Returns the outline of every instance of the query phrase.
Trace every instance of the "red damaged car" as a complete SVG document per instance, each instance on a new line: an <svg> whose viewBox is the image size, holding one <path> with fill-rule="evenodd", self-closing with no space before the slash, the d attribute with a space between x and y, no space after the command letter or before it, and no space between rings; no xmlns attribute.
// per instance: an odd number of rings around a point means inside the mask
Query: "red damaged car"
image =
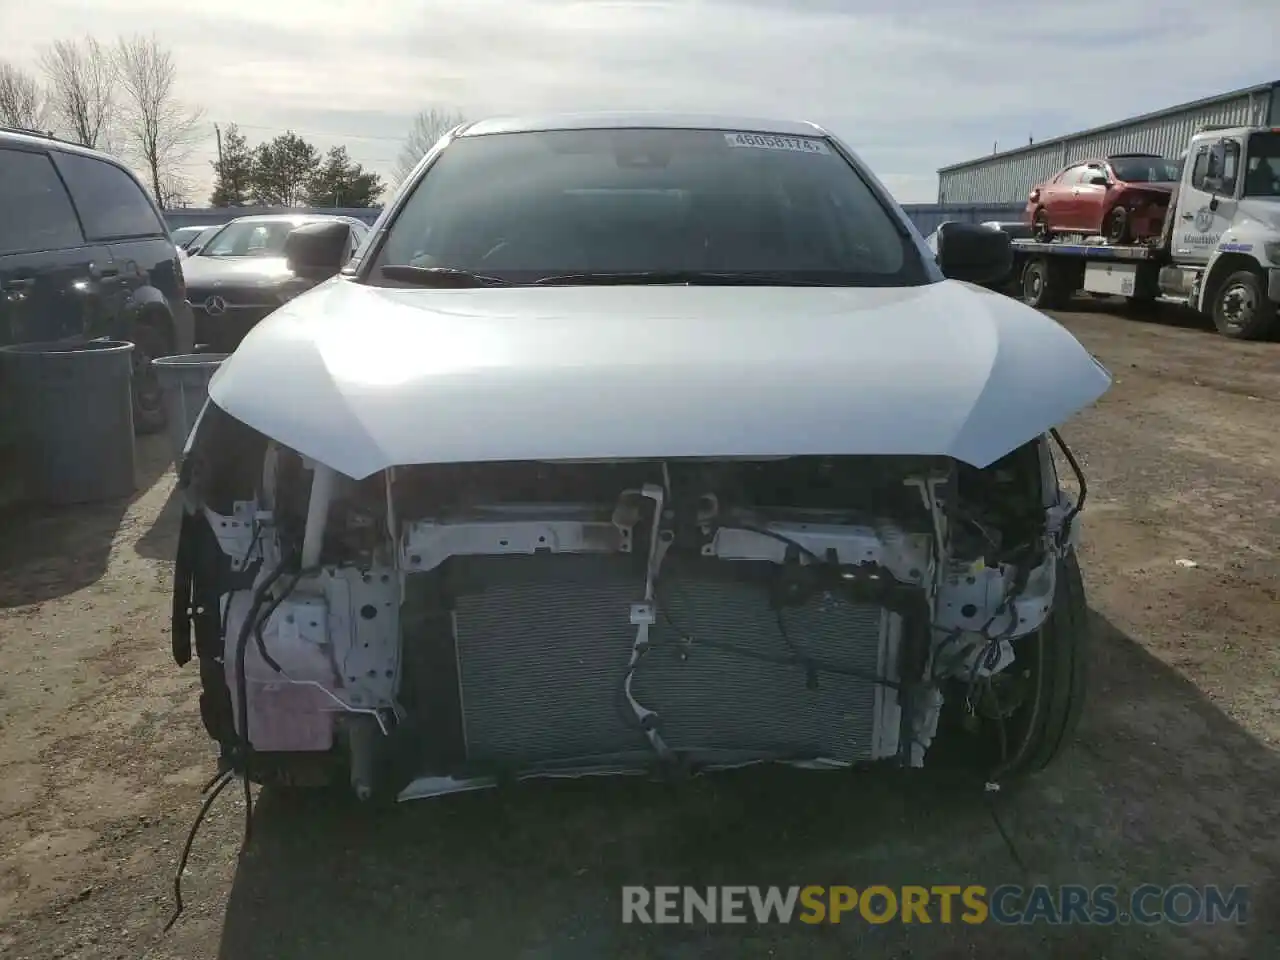
<svg viewBox="0 0 1280 960"><path fill-rule="evenodd" d="M1159 236L1172 191L1180 176L1181 168L1178 161L1151 154L1113 154L1105 158L1079 161L1068 166L1051 179L1031 189L1026 210L1026 217L1037 239L1049 239L1053 233L1080 233L1103 236L1115 244Z"/></svg>

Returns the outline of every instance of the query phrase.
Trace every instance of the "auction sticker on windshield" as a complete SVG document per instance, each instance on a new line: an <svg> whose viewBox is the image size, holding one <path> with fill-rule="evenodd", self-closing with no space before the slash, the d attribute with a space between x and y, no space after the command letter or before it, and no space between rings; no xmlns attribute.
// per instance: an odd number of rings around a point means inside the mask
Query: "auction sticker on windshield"
<svg viewBox="0 0 1280 960"><path fill-rule="evenodd" d="M725 133L726 142L732 147L780 150L816 154L829 154L828 147L823 141L816 139L791 137L745 132Z"/></svg>

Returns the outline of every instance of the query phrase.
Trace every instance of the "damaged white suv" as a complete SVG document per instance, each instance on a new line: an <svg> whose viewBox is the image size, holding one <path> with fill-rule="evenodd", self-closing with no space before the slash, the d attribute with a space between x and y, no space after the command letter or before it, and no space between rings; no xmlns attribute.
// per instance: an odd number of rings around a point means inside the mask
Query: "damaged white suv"
<svg viewBox="0 0 1280 960"><path fill-rule="evenodd" d="M948 223L935 257L880 183L843 143L811 124L643 115L484 121L455 129L429 153L387 207L356 260L343 267L343 225L302 227L287 248L295 271L335 274L259 323L217 373L181 466L184 513L175 589L174 657L200 662L202 718L228 766L259 782L301 785L348 779L358 796L422 797L524 777L646 772L681 774L768 761L834 769L876 761L922 766L943 717L954 711L991 779L1042 768L1073 729L1083 691L1086 612L1074 547L1079 507L1061 488L1051 452L1054 427L1107 390L1109 374L1054 320L976 285L1009 269L1004 234Z"/></svg>

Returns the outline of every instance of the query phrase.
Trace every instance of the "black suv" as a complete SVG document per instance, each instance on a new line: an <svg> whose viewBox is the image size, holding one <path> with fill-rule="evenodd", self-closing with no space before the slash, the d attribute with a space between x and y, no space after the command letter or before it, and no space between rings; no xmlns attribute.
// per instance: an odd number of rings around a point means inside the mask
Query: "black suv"
<svg viewBox="0 0 1280 960"><path fill-rule="evenodd" d="M73 342L106 337L134 342L134 424L140 434L163 430L166 420L160 390L149 360L155 357L192 352L194 326L179 255L160 212L133 173L109 155L31 132L0 127L0 343Z"/></svg>

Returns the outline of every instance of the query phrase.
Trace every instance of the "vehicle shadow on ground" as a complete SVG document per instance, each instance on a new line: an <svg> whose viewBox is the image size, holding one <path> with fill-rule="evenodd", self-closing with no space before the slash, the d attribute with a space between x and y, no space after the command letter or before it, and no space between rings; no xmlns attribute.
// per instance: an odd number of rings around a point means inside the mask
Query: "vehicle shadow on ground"
<svg viewBox="0 0 1280 960"><path fill-rule="evenodd" d="M1063 309L1073 313L1115 315L1117 320L1164 327L1173 327L1202 332L1207 335L1220 336L1211 320L1191 309L1173 304L1153 303L1143 306L1129 304L1126 299L1117 297L1099 297L1077 296Z"/></svg>
<svg viewBox="0 0 1280 960"><path fill-rule="evenodd" d="M1019 790L990 801L976 778L948 765L925 771L810 772L756 768L671 786L628 779L545 783L413 803L374 813L331 798L287 801L266 793L256 811L254 840L240 861L226 912L219 956L228 960L386 956L562 958L831 956L1024 957L1275 956L1280 948L1275 874L1280 854L1273 828L1280 816L1280 759L1216 709L1195 688L1095 613L1094 694L1076 745L1052 768ZM1250 920L1244 927L1068 927L943 924L934 910L932 924L870 924L854 915L837 926L624 926L621 922L621 885L974 884L1115 883L1124 891L1142 883L1253 884Z"/></svg>
<svg viewBox="0 0 1280 960"><path fill-rule="evenodd" d="M112 546L122 534L122 523L130 507L156 484L173 462L167 435L137 437L135 460L136 491L131 496L107 501L61 507L49 507L29 502L13 502L0 509L0 609L42 602L78 591L96 582L105 573Z"/></svg>
<svg viewBox="0 0 1280 960"><path fill-rule="evenodd" d="M181 515L181 496L175 482L171 487L164 503L158 512L152 525L136 542L135 549L140 556L153 560L172 561L176 554Z"/></svg>

